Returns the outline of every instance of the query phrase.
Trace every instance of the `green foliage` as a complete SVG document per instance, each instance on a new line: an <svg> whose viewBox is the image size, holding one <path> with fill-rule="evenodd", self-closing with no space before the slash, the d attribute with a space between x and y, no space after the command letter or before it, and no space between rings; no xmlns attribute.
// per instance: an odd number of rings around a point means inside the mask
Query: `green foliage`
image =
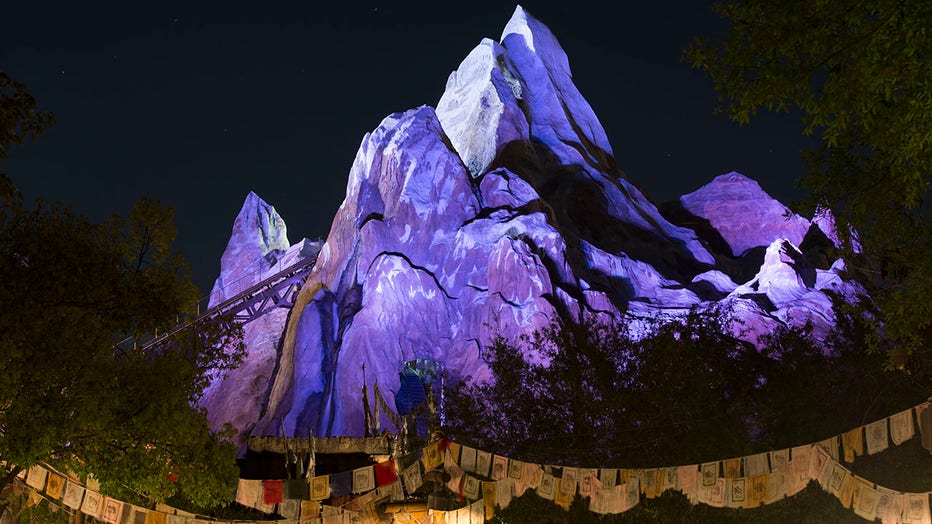
<svg viewBox="0 0 932 524"><path fill-rule="evenodd" d="M924 401L927 390L907 373L883 370L883 356L867 352L857 342L869 327L861 316L838 310L840 331L818 344L807 330L778 330L759 349L727 335L729 319L718 313L692 313L680 321L647 327L628 324L556 324L516 341L497 339L486 356L493 378L485 383L459 386L447 399L448 432L461 442L521 460L547 464L618 468L661 467L705 462L816 442ZM803 494L784 505L743 512L690 506L679 494L666 494L612 520L620 522L682 522L687 518L704 522L766 522L796 520L807 512L833 521L850 522L853 515L824 493ZM518 505L500 516L506 522L583 522L598 519L584 507L568 512L528 494ZM890 480L901 470L875 466L869 474L895 488L909 489ZM637 338L631 332L652 333ZM929 471L912 475L929 478Z"/></svg>
<svg viewBox="0 0 932 524"><path fill-rule="evenodd" d="M843 507L837 499L813 483L793 498L752 509L715 508L705 505L691 505L685 496L678 492L669 490L655 499L643 500L635 507L619 515L598 515L588 510L587 503L578 497L567 511L530 493L514 500L507 509L499 511L491 522L542 524L580 524L585 523L604 524L643 523L674 524L700 524L757 523L792 522L802 524L842 523L861 524L866 522L850 510Z"/></svg>
<svg viewBox="0 0 932 524"><path fill-rule="evenodd" d="M6 74L0 71L0 168L8 157L9 149L14 145L21 145L26 139L35 139L55 123L55 118L52 113L38 110L36 100L27 92L24 84L14 81ZM0 171L0 199L8 199L14 192L13 186L7 175Z"/></svg>
<svg viewBox="0 0 932 524"><path fill-rule="evenodd" d="M41 461L81 474L94 473L106 493L132 501L140 497L161 501L177 494L199 506L212 506L230 499L238 473L229 433L212 431L202 410L193 407L207 383L208 373L229 369L237 364L243 352L240 332L216 326L181 332L166 343L147 349L129 344L114 345L128 336L144 339L156 330L164 332L191 310L196 294L181 256L170 250L175 233L170 210L143 198L125 217L114 216L100 224L91 222L65 205L40 202L28 209L15 200L0 207L0 366L0 459L23 468Z"/></svg>
<svg viewBox="0 0 932 524"><path fill-rule="evenodd" d="M811 192L810 205L830 207L841 224L849 223L856 229L868 257L850 259L884 313L876 318L883 331L874 330L869 340L873 350L888 350L892 347L912 354L923 363L928 359L928 343L932 334L932 308L927 298L932 291L932 220L930 202L932 167L932 32L932 3L922 0L881 0L869 2L818 0L744 0L719 4L716 8L729 25L725 38L718 43L700 39L687 49L686 58L710 76L721 99L720 109L737 122L746 123L761 110L797 111L802 115L803 131L821 138L821 148L806 153L811 169L801 182Z"/></svg>

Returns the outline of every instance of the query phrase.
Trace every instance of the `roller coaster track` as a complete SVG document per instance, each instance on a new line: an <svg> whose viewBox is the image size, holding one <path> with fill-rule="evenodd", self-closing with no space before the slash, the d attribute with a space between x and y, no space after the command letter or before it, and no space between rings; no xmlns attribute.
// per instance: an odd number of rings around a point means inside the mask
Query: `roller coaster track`
<svg viewBox="0 0 932 524"><path fill-rule="evenodd" d="M180 323L175 327L140 344L137 340L129 339L117 344L117 348L131 345L138 350L144 351L161 344L186 329L195 328L216 322L232 322L246 324L278 308L292 308L299 292L316 263L319 254L314 253L271 276L255 284L232 297L200 313L193 319Z"/></svg>

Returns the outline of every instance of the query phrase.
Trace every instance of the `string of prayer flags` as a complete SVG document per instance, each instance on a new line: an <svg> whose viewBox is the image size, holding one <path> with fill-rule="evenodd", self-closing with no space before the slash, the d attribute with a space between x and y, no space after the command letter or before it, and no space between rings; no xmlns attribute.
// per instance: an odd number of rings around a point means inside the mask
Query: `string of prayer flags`
<svg viewBox="0 0 932 524"><path fill-rule="evenodd" d="M437 454L452 479L447 488L472 502L459 510L435 513L453 524L471 523L478 513L491 519L496 507L507 508L513 499L531 489L539 496L568 510L577 493L588 500L589 509L598 514L617 514L638 504L642 493L647 499L658 496L668 489L678 489L693 503L701 502L714 507L752 508L798 494L813 479L859 517L890 523L932 523L928 493L902 493L876 485L848 470L838 459L840 454L846 462L864 453L877 454L889 448L890 442L916 435L912 410L907 410L816 443L702 464L646 469L600 469L544 466L490 453L446 440L437 441L419 452L349 471L310 479L262 480L240 479L235 496L238 502L271 514L275 510L290 523L303 522L363 523L377 520L376 503L386 500L403 501L405 488L410 494L421 487L423 480L421 466L434 462ZM21 471L16 477L31 490L28 497L36 504L43 497L106 523L149 524L201 524L209 521L161 504L154 511L114 499L44 467L38 466ZM316 501L353 492L362 494L346 503L347 512L337 508L325 509ZM920 415L932 415L925 404L913 408ZM920 423L920 433L932 440L932 427L924 434ZM481 481L479 470L493 482Z"/></svg>

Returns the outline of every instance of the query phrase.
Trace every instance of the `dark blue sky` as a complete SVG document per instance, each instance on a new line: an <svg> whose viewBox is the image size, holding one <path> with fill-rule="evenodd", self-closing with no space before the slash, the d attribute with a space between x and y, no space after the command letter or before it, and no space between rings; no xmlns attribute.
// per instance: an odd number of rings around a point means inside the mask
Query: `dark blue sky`
<svg viewBox="0 0 932 524"><path fill-rule="evenodd" d="M458 2L446 7L437 2L338 2L322 9L304 1L296 4L200 2L193 6L136 3L17 2L5 6L0 21L0 69L27 85L43 107L56 113L59 124L37 143L14 149L5 169L27 196L66 201L94 219L125 212L139 196L154 197L176 208L178 244L191 263L196 283L206 292L219 271L219 261L235 217L248 191L254 191L278 209L287 223L291 242L325 235L345 192L347 175L361 138L389 114L425 104L436 105L449 73L483 37L498 38L516 4L508 2ZM798 120L785 115L766 117L744 128L711 114L717 99L709 80L681 60L683 47L698 35L719 36L723 27L708 3L691 1L617 2L557 2L540 0L522 4L552 29L568 54L576 83L602 121L623 171L658 202L695 190L719 174L736 170L758 180L766 191L787 204L799 196L793 182L802 172Z"/></svg>

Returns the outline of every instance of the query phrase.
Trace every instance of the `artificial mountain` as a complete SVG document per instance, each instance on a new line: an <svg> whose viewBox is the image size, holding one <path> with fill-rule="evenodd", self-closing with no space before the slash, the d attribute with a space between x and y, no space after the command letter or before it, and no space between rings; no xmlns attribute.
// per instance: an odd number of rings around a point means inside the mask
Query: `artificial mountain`
<svg viewBox="0 0 932 524"><path fill-rule="evenodd" d="M612 148L596 115L573 83L567 57L550 30L518 6L498 42L484 38L451 75L436 108L425 106L391 115L363 139L349 174L347 190L315 266L292 311L268 315L246 326L247 358L241 367L211 385L202 402L215 425L231 421L243 440L247 435L360 436L364 432L361 396L364 375L370 391L376 382L389 398L399 391L402 363L420 358L441 362L450 379L482 380L489 375L481 354L496 334L514 339L560 318L573 321L588 316L611 322L623 318L674 318L693 308L723 307L733 315L732 331L750 341L780 325L800 326L809 322L822 334L834 324L831 295L853 298L864 291L843 276L844 262L833 257L837 241L831 216L800 217L766 194L754 180L731 172L659 209L619 172ZM272 207L250 193L237 219L212 296L215 303L237 292L227 285L234 281L256 282L308 251L306 242L291 247L281 218Z"/></svg>

